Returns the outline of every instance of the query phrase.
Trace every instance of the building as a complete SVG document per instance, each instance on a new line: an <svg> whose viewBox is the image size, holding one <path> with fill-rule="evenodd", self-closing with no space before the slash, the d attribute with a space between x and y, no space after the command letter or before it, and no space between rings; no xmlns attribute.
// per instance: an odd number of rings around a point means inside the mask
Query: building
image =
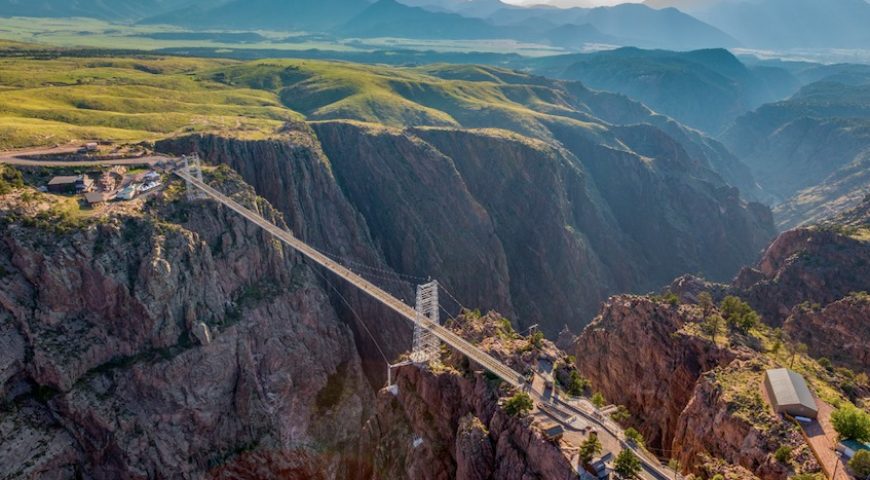
<svg viewBox="0 0 870 480"><path fill-rule="evenodd" d="M542 433L546 439L552 442L557 442L561 439L564 434L564 429L561 425L553 423L548 423L543 425L542 426Z"/></svg>
<svg viewBox="0 0 870 480"><path fill-rule="evenodd" d="M818 414L817 404L803 377L796 372L783 368L767 370L765 374L764 386L775 412L787 414L791 416L800 416L815 419Z"/></svg>
<svg viewBox="0 0 870 480"><path fill-rule="evenodd" d="M870 444L866 443L862 443L851 439L840 441L837 447L837 451L841 452L846 459L850 459L855 456L858 452L863 450L870 451Z"/></svg>
<svg viewBox="0 0 870 480"><path fill-rule="evenodd" d="M593 460L590 464L590 466L594 472L595 477L600 480L607 480L610 476L611 469L608 465L613 461L613 455L611 452L607 452L599 458Z"/></svg>
<svg viewBox="0 0 870 480"><path fill-rule="evenodd" d="M77 189L77 181L79 180L79 176L55 176L48 182L47 187L48 192L60 194L67 193L75 193Z"/></svg>
<svg viewBox="0 0 870 480"><path fill-rule="evenodd" d="M89 192L85 194L85 199L89 205L94 206L104 203L109 199L109 194L102 192Z"/></svg>

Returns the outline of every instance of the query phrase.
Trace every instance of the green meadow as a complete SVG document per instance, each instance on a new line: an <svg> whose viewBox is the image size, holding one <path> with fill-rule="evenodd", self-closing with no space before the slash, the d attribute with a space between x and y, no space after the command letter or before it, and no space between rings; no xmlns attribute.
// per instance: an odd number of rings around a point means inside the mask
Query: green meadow
<svg viewBox="0 0 870 480"><path fill-rule="evenodd" d="M97 50L92 57L67 56L57 49L56 56L42 57L28 54L28 49L44 48L22 43L0 42L0 149L63 143L87 139L122 141L142 141L198 132L207 132L242 138L266 138L278 135L286 122L348 119L394 126L451 126L473 128L502 128L540 139L549 137L548 123L570 123L593 133L604 133L606 127L586 122L563 85L513 71L480 66L436 65L421 67L385 67L342 62L302 60L264 60L248 62L145 54L122 57L105 57Z"/></svg>

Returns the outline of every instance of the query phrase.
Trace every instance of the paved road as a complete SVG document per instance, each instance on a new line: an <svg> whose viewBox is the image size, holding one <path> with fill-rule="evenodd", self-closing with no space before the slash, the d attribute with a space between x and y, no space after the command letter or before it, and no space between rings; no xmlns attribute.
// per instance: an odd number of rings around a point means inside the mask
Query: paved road
<svg viewBox="0 0 870 480"><path fill-rule="evenodd" d="M34 148L3 152L0 152L0 163L19 166L50 167L100 166L125 165L151 165L173 159L171 157L160 155L151 155L140 157L109 159L77 160L54 160L43 158L27 158L31 157L42 157L52 155L63 155L74 154L79 150L80 146L61 146L50 148Z"/></svg>

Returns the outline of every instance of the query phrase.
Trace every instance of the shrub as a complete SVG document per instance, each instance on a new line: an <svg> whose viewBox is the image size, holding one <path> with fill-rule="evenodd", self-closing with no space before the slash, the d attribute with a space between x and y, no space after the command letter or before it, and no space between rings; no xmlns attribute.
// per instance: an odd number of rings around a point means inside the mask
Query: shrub
<svg viewBox="0 0 870 480"><path fill-rule="evenodd" d="M23 187L24 185L23 177L20 171L14 168L0 165L0 195L8 193L14 189Z"/></svg>
<svg viewBox="0 0 870 480"><path fill-rule="evenodd" d="M791 459L792 449L790 446L784 445L778 448L774 453L774 457L778 462L783 463L787 463Z"/></svg>
<svg viewBox="0 0 870 480"><path fill-rule="evenodd" d="M611 418L615 421L619 423L623 423L630 419L631 415L630 413L624 405L619 405L616 411L611 414Z"/></svg>
<svg viewBox="0 0 870 480"><path fill-rule="evenodd" d="M676 306L679 305L680 301L678 296L674 293L669 291L663 296L663 300L667 303L672 306Z"/></svg>
<svg viewBox="0 0 870 480"><path fill-rule="evenodd" d="M701 292L698 296L698 304L702 309L705 316L709 314L712 310L713 306L713 301L712 297L710 293L705 291L706 292Z"/></svg>
<svg viewBox="0 0 870 480"><path fill-rule="evenodd" d="M589 381L586 379L575 370L571 370L569 376L569 382L566 387L566 391L573 396L578 396L582 395L589 385Z"/></svg>
<svg viewBox="0 0 870 480"><path fill-rule="evenodd" d="M870 441L870 415L862 410L850 404L846 404L831 414L831 422L841 438L850 438L860 442L865 442Z"/></svg>
<svg viewBox="0 0 870 480"><path fill-rule="evenodd" d="M633 427L630 427L625 430L625 434L628 439L632 441L639 446L644 446L644 438L642 434Z"/></svg>
<svg viewBox="0 0 870 480"><path fill-rule="evenodd" d="M712 477L712 480L725 480L725 478L722 474L718 473Z"/></svg>
<svg viewBox="0 0 870 480"><path fill-rule="evenodd" d="M534 406L533 402L530 396L523 392L518 392L507 400L504 405L504 409L507 414L517 417L526 415L531 411Z"/></svg>
<svg viewBox="0 0 870 480"><path fill-rule="evenodd" d="M759 323L759 316L749 305L737 297L733 296L727 296L722 302L720 308L727 323L730 327L743 333L747 332L753 327Z"/></svg>
<svg viewBox="0 0 870 480"><path fill-rule="evenodd" d="M640 461L634 453L627 449L623 449L617 456L614 462L614 471L623 479L636 478L642 467Z"/></svg>
<svg viewBox="0 0 870 480"><path fill-rule="evenodd" d="M858 478L865 478L870 476L870 451L862 450L855 454L848 464L849 466L854 472Z"/></svg>
<svg viewBox="0 0 870 480"><path fill-rule="evenodd" d="M705 319L701 325L701 329L705 335L709 335L712 341L715 342L717 336L720 331L723 324L724 324L724 320L718 313L713 313L705 318Z"/></svg>
<svg viewBox="0 0 870 480"><path fill-rule="evenodd" d="M606 401L603 395L599 392L595 392L591 397L591 401L595 407L600 408L601 408L606 405Z"/></svg>
<svg viewBox="0 0 870 480"><path fill-rule="evenodd" d="M592 434L580 445L579 452L580 459L585 463L589 463L592 459L603 451L603 447L596 434Z"/></svg>
<svg viewBox="0 0 870 480"><path fill-rule="evenodd" d="M537 348L541 348L543 339L544 339L544 335L542 331L537 331L533 334L532 334L529 340L533 346L534 345Z"/></svg>

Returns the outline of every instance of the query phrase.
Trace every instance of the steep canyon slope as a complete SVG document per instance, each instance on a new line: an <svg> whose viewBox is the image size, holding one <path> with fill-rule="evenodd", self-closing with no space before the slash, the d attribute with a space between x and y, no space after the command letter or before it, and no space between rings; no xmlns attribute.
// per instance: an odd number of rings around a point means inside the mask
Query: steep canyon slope
<svg viewBox="0 0 870 480"><path fill-rule="evenodd" d="M219 465L231 469L241 453L256 450L262 457L274 459L274 469L288 469L310 478L347 475L346 455L366 417L373 393L367 382L351 329L337 315L321 282L300 258L236 215L209 202L188 204L176 184L159 197L108 215L77 216L63 199L24 190L3 196L0 314L3 347L0 368L0 438L0 478L117 478L171 476L198 477ZM218 171L217 186L237 199L281 223L279 214L226 171Z"/></svg>
<svg viewBox="0 0 870 480"><path fill-rule="evenodd" d="M310 191L294 171L308 172L321 183L317 189L330 189L330 204L349 220L343 228L370 233L378 259L397 272L442 279L448 288L461 293L461 302L518 316L521 325L539 323L553 335L566 323L579 327L608 293L653 289L686 270L725 280L754 258L772 235L770 215L761 205L747 204L717 171L740 178L741 165L717 143L622 97L592 92L575 83L567 84L504 70L479 67L438 66L377 72L367 67L316 62L263 62L211 71L208 77L235 87L243 85L275 91L286 105L303 114L310 122L291 126L293 140L231 141L209 136L182 137L158 143L157 148L175 153L196 150L210 162L229 163L289 217L292 228L316 245L331 249L330 239L309 228L332 220L322 204L321 215L289 205L298 193L288 191L291 185Z"/></svg>

